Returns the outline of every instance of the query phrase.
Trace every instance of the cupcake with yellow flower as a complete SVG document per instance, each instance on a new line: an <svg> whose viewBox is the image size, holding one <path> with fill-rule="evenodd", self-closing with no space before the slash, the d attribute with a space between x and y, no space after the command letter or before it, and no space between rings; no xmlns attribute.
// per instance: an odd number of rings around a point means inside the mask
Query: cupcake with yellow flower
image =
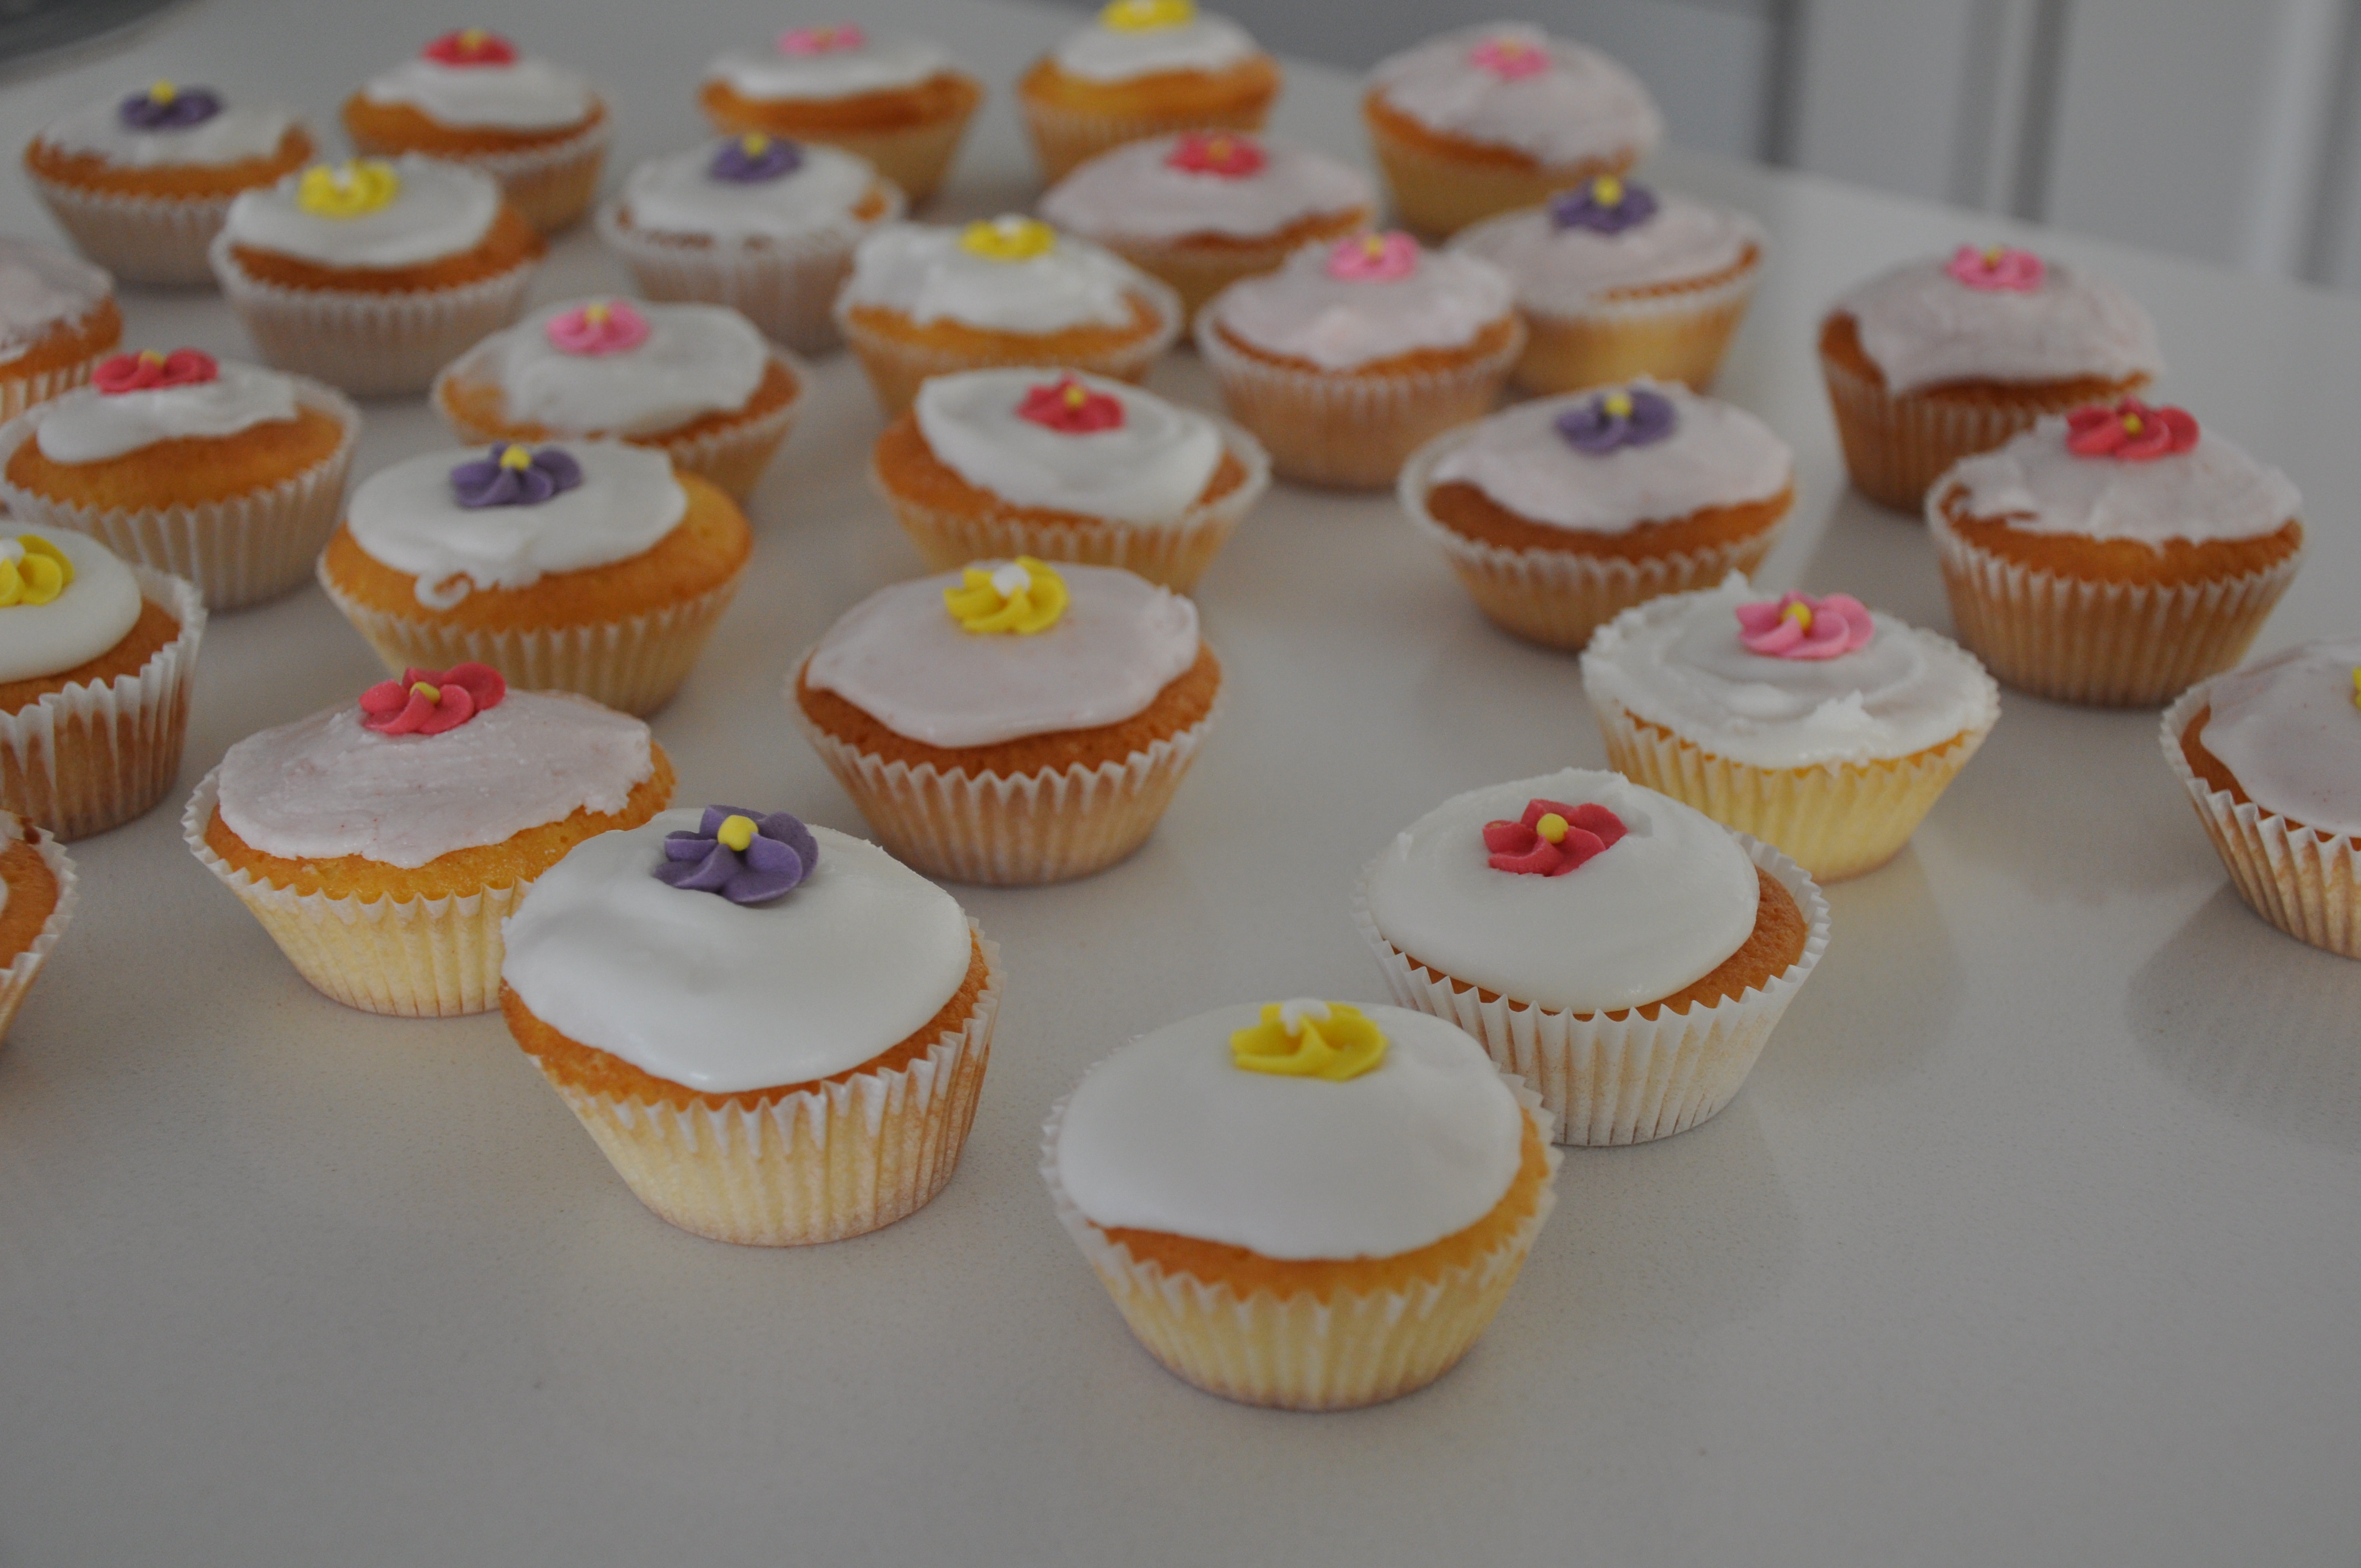
<svg viewBox="0 0 2361 1568"><path fill-rule="evenodd" d="M1019 78L1016 94L1046 179L1055 182L1090 158L1123 143L1196 128L1259 131L1283 81L1279 66L1235 21L1199 10L1192 0L1110 0L1093 23L1071 34Z"/></svg>

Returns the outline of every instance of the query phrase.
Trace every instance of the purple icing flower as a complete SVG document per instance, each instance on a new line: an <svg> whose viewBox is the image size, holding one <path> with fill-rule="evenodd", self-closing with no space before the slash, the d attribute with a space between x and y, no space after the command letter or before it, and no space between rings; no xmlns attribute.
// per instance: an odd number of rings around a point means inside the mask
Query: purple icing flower
<svg viewBox="0 0 2361 1568"><path fill-rule="evenodd" d="M583 483L583 472L577 461L563 449L552 446L530 449L518 443L492 446L489 456L455 466L449 477L460 504L467 509L540 504Z"/></svg>
<svg viewBox="0 0 2361 1568"><path fill-rule="evenodd" d="M791 174L800 168L804 160L802 149L791 140L753 133L730 138L718 148L708 166L708 174L716 180L741 183L767 181Z"/></svg>
<svg viewBox="0 0 2361 1568"><path fill-rule="evenodd" d="M1671 400L1661 394L1640 387L1600 393L1560 415L1554 422L1558 433L1576 449L1589 455L1603 455L1620 448L1649 445L1674 433L1676 413Z"/></svg>
<svg viewBox="0 0 2361 1568"><path fill-rule="evenodd" d="M224 106L218 93L205 88L177 88L168 82L158 82L146 92L123 99L118 111L121 121L130 128L145 130L179 129L201 124L219 114Z"/></svg>
<svg viewBox="0 0 2361 1568"><path fill-rule="evenodd" d="M683 890L716 893L739 905L760 904L780 897L802 883L816 866L819 852L816 838L799 819L787 813L767 815L725 806L707 806L697 831L668 833L664 844L665 861L653 873L668 885Z"/></svg>
<svg viewBox="0 0 2361 1568"><path fill-rule="evenodd" d="M1607 235L1617 234L1648 221L1658 211L1658 202L1653 192L1643 186L1611 176L1600 176L1564 192L1551 203L1549 210L1554 226L1561 230L1578 227Z"/></svg>

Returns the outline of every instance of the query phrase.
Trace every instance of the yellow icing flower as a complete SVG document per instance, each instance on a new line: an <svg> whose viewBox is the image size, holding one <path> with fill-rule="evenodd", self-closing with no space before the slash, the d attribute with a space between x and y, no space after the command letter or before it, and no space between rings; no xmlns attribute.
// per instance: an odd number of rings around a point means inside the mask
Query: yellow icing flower
<svg viewBox="0 0 2361 1568"><path fill-rule="evenodd" d="M349 220L379 211L394 201L401 190L401 179L390 161L373 159L354 159L338 165L316 164L303 172L297 192L297 206L306 214L338 220Z"/></svg>
<svg viewBox="0 0 2361 1568"><path fill-rule="evenodd" d="M2354 700L2356 707L2361 707L2361 665L2356 665L2353 672L2353 680L2355 690Z"/></svg>
<svg viewBox="0 0 2361 1568"><path fill-rule="evenodd" d="M72 562L52 543L34 534L25 534L0 540L0 607L38 606L52 602L75 579Z"/></svg>
<svg viewBox="0 0 2361 1568"><path fill-rule="evenodd" d="M1185 27L1196 20L1196 9L1193 0L1111 0L1100 12L1100 24L1111 30L1125 32L1158 30Z"/></svg>
<svg viewBox="0 0 2361 1568"><path fill-rule="evenodd" d="M1263 1004L1257 1025L1234 1032L1230 1038L1233 1064L1243 1070L1344 1081L1373 1069L1383 1060L1389 1043L1378 1025L1353 1005L1310 999Z"/></svg>
<svg viewBox="0 0 2361 1568"><path fill-rule="evenodd" d="M1056 230L1036 219L1008 215L992 220L977 220L967 225L960 238L962 249L988 260L1007 263L1031 259L1051 251L1057 243Z"/></svg>
<svg viewBox="0 0 2361 1568"><path fill-rule="evenodd" d="M1014 632L1022 635L1035 634L1057 623L1068 606L1069 595L1061 577L1042 561L1030 557L1022 557L990 570L973 566L964 570L961 586L944 590L946 609L962 629L972 633Z"/></svg>

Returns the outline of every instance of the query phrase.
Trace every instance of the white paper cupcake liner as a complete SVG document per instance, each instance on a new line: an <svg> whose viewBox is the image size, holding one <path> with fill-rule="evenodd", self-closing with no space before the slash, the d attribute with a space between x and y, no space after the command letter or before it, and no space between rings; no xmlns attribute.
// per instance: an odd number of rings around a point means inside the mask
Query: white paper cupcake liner
<svg viewBox="0 0 2361 1568"><path fill-rule="evenodd" d="M1539 395L1567 392L1647 376L1683 383L1702 393L1709 389L1755 291L1762 269L1759 258L1725 280L1703 286L1620 298L1522 303L1529 336L1511 378L1521 390Z"/></svg>
<svg viewBox="0 0 2361 1568"><path fill-rule="evenodd" d="M1365 867L1354 895L1353 920L1378 962L1393 1002L1455 1023L1483 1043L1499 1067L1538 1088L1543 1102L1559 1121L1559 1142L1576 1146L1626 1145L1672 1135L1711 1118L1735 1096L1790 1001L1816 967L1828 942L1830 913L1811 875L1785 855L1741 832L1733 834L1753 862L1789 891L1808 924L1802 958L1764 984L1714 1004L1643 1019L1638 1007L1619 1016L1545 1009L1500 996L1485 1003L1477 986L1421 970L1381 933L1367 907L1367 886L1375 861Z"/></svg>
<svg viewBox="0 0 2361 1568"><path fill-rule="evenodd" d="M0 501L16 518L94 535L120 557L192 580L213 613L236 610L281 596L303 583L339 518L346 479L361 422L360 412L347 399L324 385L298 377L298 401L337 421L344 432L336 449L312 467L255 492L222 500L162 508L104 510L50 499L10 485L4 477L8 461L38 427L41 411L0 428Z"/></svg>
<svg viewBox="0 0 2361 1568"><path fill-rule="evenodd" d="M1016 94L1027 134L1042 171L1043 184L1053 184L1084 162L1119 145L1195 129L1261 132L1268 119L1271 99L1246 112L1207 115L1127 115L1080 112L1037 101L1020 91Z"/></svg>
<svg viewBox="0 0 2361 1568"><path fill-rule="evenodd" d="M148 196L88 189L57 181L27 168L24 175L78 250L123 281L148 286L213 286L214 280L208 258L209 246L224 225L236 194L206 196Z"/></svg>
<svg viewBox="0 0 2361 1568"><path fill-rule="evenodd" d="M2180 740L2198 710L2210 703L2210 681L2186 690L2164 711L2158 734L2162 751L2242 898L2264 919L2295 939L2348 959L2361 959L2361 849L2353 839L2302 826L2211 786L2190 767Z"/></svg>
<svg viewBox="0 0 2361 1568"><path fill-rule="evenodd" d="M1052 355L1040 351L1038 339L1013 333L987 352L945 351L863 326L841 295L833 310L836 324L860 360L884 414L889 421L908 411L922 382L930 377L982 368L1024 367L1072 369L1135 383L1142 382L1155 361L1170 349L1187 323L1179 294L1161 280L1143 272L1131 286L1152 302L1158 322L1148 335L1102 352Z"/></svg>
<svg viewBox="0 0 2361 1568"><path fill-rule="evenodd" d="M1550 1173L1533 1211L1500 1245L1475 1262L1391 1291L1239 1295L1228 1282L1213 1283L1139 1259L1081 1212L1060 1179L1055 1151L1071 1091L1051 1110L1044 1128L1039 1168L1060 1222L1079 1246L1141 1345L1175 1376L1209 1393L1247 1404L1305 1410L1332 1410L1370 1406L1411 1393L1449 1371L1488 1327L1555 1205L1554 1177L1564 1157L1554 1146L1545 1147ZM1553 1128L1538 1094L1510 1075L1509 1083L1527 1118L1549 1146Z"/></svg>
<svg viewBox="0 0 2361 1568"><path fill-rule="evenodd" d="M613 125L611 111L572 136L549 142L500 150L465 153L428 152L426 156L472 168L500 182L504 197L541 233L549 234L571 225L589 211L595 196ZM354 137L356 151L364 156L392 159L420 149Z"/></svg>
<svg viewBox="0 0 2361 1568"><path fill-rule="evenodd" d="M0 840L16 841L28 838L57 883L58 895L55 906L32 942L0 970L0 1044L4 1044L9 1027L74 911L78 897L74 865L57 839L36 827L22 823L5 812L0 812Z"/></svg>
<svg viewBox="0 0 2361 1568"><path fill-rule="evenodd" d="M96 365L117 351L113 343L104 350L63 366L58 366L23 375L13 375L9 366L0 363L0 422L14 420L29 410L87 383Z"/></svg>

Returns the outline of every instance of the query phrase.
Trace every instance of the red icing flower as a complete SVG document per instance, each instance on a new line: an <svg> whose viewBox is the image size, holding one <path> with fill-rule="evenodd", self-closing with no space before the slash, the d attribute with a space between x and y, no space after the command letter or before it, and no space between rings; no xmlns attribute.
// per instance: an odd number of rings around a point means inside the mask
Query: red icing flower
<svg viewBox="0 0 2361 1568"><path fill-rule="evenodd" d="M1627 830L1614 812L1595 803L1573 806L1537 798L1530 802L1519 821L1498 820L1486 824L1482 833L1491 869L1513 873L1556 876L1567 873L1617 842Z"/></svg>
<svg viewBox="0 0 2361 1568"><path fill-rule="evenodd" d="M198 350L183 348L166 355L151 350L116 355L98 364L91 378L99 393L115 395L132 391L203 384L218 378L218 366L211 356Z"/></svg>
<svg viewBox="0 0 2361 1568"><path fill-rule="evenodd" d="M421 51L423 59L447 66L510 66L517 62L518 55L513 44L504 38L481 27L468 27L451 31L433 40Z"/></svg>
<svg viewBox="0 0 2361 1568"><path fill-rule="evenodd" d="M2067 448L2077 456L2130 461L2147 461L2190 451L2199 441L2198 422L2186 411L2174 407L2154 408L2135 398L2126 398L2113 406L2091 405L2068 413Z"/></svg>
<svg viewBox="0 0 2361 1568"><path fill-rule="evenodd" d="M1251 137L1233 131L1193 131L1182 134L1165 160L1167 166L1189 173L1233 179L1250 177L1265 170L1268 157L1259 142Z"/></svg>
<svg viewBox="0 0 2361 1568"><path fill-rule="evenodd" d="M1064 434L1083 434L1121 428L1125 422L1124 405L1116 397L1092 389L1069 375L1051 384L1030 387L1017 411L1018 417Z"/></svg>
<svg viewBox="0 0 2361 1568"><path fill-rule="evenodd" d="M401 681L388 680L370 687L359 699L366 729L387 735L437 735L465 723L478 713L497 706L506 696L506 682L497 671L478 663L464 663L443 672L408 668Z"/></svg>

